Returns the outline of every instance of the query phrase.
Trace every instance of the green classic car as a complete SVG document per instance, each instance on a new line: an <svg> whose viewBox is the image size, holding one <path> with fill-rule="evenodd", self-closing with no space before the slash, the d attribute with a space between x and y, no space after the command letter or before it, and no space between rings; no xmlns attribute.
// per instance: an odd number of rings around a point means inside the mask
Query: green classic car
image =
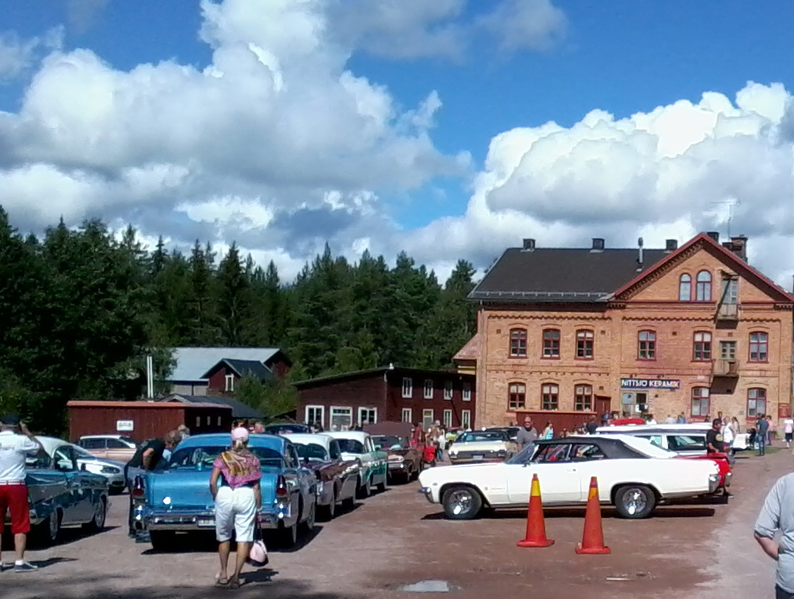
<svg viewBox="0 0 794 599"><path fill-rule="evenodd" d="M333 431L322 433L337 439L342 453L342 459L347 460L357 460L362 464L359 476L358 493L360 497L367 497L371 494L373 486L382 491L387 489L388 466L388 456L386 452L376 448L373 438L367 433L362 431Z"/></svg>

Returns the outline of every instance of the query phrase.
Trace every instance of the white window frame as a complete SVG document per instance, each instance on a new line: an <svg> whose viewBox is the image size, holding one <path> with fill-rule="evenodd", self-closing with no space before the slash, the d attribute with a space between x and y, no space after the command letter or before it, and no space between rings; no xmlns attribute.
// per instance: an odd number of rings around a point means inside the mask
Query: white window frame
<svg viewBox="0 0 794 599"><path fill-rule="evenodd" d="M413 398L413 379L410 377L402 377L402 398Z"/></svg>
<svg viewBox="0 0 794 599"><path fill-rule="evenodd" d="M358 424L362 425L365 424L362 417L362 413L366 411L367 412L374 412L374 420L371 422L368 421L367 424L376 424L378 421L378 412L377 408L373 407L359 407L357 411L358 413Z"/></svg>
<svg viewBox="0 0 794 599"><path fill-rule="evenodd" d="M444 382L444 400L452 400L454 393L454 386L453 381L448 380Z"/></svg>
<svg viewBox="0 0 794 599"><path fill-rule="evenodd" d="M444 409L443 412L442 423L445 427L450 428L452 427L453 413L452 409Z"/></svg>
<svg viewBox="0 0 794 599"><path fill-rule="evenodd" d="M435 421L435 416L434 409L430 408L426 408L422 410L422 425L424 428L426 420L428 420L428 413L429 415L429 419L431 423Z"/></svg>
<svg viewBox="0 0 794 599"><path fill-rule="evenodd" d="M412 408L402 408L401 415L402 422L404 422L413 423L412 412ZM407 418L406 420L406 416L407 414Z"/></svg>
<svg viewBox="0 0 794 599"><path fill-rule="evenodd" d="M433 399L434 391L434 383L433 379L425 379L423 385L423 395L424 399Z"/></svg>
<svg viewBox="0 0 794 599"><path fill-rule="evenodd" d="M225 392L234 392L234 380L235 378L233 374L226 374L225 377Z"/></svg>
<svg viewBox="0 0 794 599"><path fill-rule="evenodd" d="M471 385L468 381L463 383L462 394L462 400L465 401L471 401L471 397L472 391Z"/></svg>
<svg viewBox="0 0 794 599"><path fill-rule="evenodd" d="M350 426L354 426L355 424L353 420L353 408L349 406L329 406L329 418L328 425L330 429L333 425L333 420L334 410L338 410L347 412L350 417Z"/></svg>
<svg viewBox="0 0 794 599"><path fill-rule="evenodd" d="M320 419L319 424L325 428L325 406L321 405L306 405L304 412L304 422L309 423L318 422L309 418L309 410L319 410L320 415Z"/></svg>
<svg viewBox="0 0 794 599"><path fill-rule="evenodd" d="M461 426L465 429L471 428L471 410L461 410Z"/></svg>

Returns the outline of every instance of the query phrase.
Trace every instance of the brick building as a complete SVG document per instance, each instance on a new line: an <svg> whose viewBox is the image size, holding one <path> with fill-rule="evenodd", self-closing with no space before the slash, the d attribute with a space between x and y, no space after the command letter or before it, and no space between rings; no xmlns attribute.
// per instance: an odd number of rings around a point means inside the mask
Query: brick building
<svg viewBox="0 0 794 599"><path fill-rule="evenodd" d="M462 426L466 428L473 426L476 406L475 375L446 371L436 371L390 367L384 367L313 379L295 384L299 394L297 418L307 423L320 422L326 430L336 430L385 421L422 423L425 428L437 419L449 427Z"/></svg>
<svg viewBox="0 0 794 599"><path fill-rule="evenodd" d="M478 334L455 358L463 369L476 364L477 388L477 423L485 425L508 424L530 413L538 420L555 422L555 429L581 424L589 415L612 411L653 414L660 421L683 412L689 419L701 420L721 412L747 423L763 412L776 419L788 413L791 399L792 312L794 298L746 262L747 237L739 236L721 244L717 233L700 234L678 249L676 240L668 240L665 249L607 249L603 239L594 239L591 249L538 249L534 240L526 239L522 248L507 249L469 296L478 303Z"/></svg>

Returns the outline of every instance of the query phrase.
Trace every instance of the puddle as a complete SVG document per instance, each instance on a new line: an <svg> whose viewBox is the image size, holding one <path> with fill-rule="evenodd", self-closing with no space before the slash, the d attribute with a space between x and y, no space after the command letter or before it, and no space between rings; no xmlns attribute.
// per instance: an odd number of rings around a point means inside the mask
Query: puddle
<svg viewBox="0 0 794 599"><path fill-rule="evenodd" d="M398 587L397 591L421 593L441 593L450 592L457 589L446 581L440 580L426 580L411 584Z"/></svg>

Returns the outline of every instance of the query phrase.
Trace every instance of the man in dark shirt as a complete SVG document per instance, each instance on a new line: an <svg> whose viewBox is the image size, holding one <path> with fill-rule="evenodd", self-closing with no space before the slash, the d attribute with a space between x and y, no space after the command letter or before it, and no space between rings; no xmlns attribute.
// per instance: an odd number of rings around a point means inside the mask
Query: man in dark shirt
<svg viewBox="0 0 794 599"><path fill-rule="evenodd" d="M591 415L587 424L586 427L587 432L592 435L596 433L598 426L595 415Z"/></svg>
<svg viewBox="0 0 794 599"><path fill-rule="evenodd" d="M757 432L756 439L758 446L759 455L765 455L765 449L770 425L764 414L761 414L756 425Z"/></svg>
<svg viewBox="0 0 794 599"><path fill-rule="evenodd" d="M129 528L129 534L132 538L136 536L134 525L134 505L131 491L136 477L157 468L166 453L171 451L181 440L181 436L178 431L174 430L167 433L163 439L155 438L146 440L139 447L134 455L125 467L125 475L130 493L130 501L128 522Z"/></svg>
<svg viewBox="0 0 794 599"><path fill-rule="evenodd" d="M724 453L724 448L723 437L721 432L722 426L722 420L719 418L715 418L712 422L712 428L706 433L707 451L710 453Z"/></svg>

